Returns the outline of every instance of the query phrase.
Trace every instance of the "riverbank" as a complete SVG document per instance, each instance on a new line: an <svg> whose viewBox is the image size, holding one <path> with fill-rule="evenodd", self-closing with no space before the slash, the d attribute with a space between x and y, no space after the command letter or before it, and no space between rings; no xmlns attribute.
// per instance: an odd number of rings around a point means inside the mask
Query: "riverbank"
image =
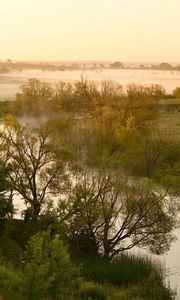
<svg viewBox="0 0 180 300"><path fill-rule="evenodd" d="M32 299L39 299L40 294L44 296L43 300L50 293L54 293L48 288L48 284L44 285L43 277L46 274L46 281L49 279L50 274L45 271L50 267L49 271L58 272L61 276L61 281L56 283L51 282L51 289L54 283L54 290L58 283L61 289L61 299L67 298L65 284L61 286L64 279L67 275L72 276L71 281L67 281L68 288L71 293L71 297L65 299L77 300L124 300L128 299L135 300L171 300L175 299L175 292L165 285L165 274L164 266L160 264L157 260L153 260L141 255L133 255L123 254L116 258L111 262L106 261L98 257L84 255L76 258L71 252L71 262L68 257L68 270L66 265L68 255L66 247L62 253L61 242L54 253L48 265L46 264L48 257L44 254L49 251L44 245L42 250L43 256L31 256L31 252L23 253L23 249L26 243L26 237L30 227L21 220L12 222L5 222L6 229L11 230L12 238L1 235L0 253L1 257L0 270L0 297L10 300L24 300L30 299L30 295L34 295ZM53 270L54 265L53 258L57 263L60 258L61 269ZM28 289L33 271L36 279L32 281L30 290ZM42 247L36 237L36 244L32 247ZM51 297L52 300L59 299L58 294ZM76 267L76 273L71 273L72 268ZM76 281L75 291L72 283ZM33 264L34 260L38 260L38 264ZM65 274L61 274L65 268ZM40 293L40 289L44 289L44 291Z"/></svg>

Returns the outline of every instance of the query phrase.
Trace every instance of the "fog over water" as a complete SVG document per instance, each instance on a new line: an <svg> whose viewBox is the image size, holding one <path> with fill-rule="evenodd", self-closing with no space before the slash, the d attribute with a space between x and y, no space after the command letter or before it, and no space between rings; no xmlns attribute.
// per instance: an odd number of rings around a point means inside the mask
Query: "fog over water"
<svg viewBox="0 0 180 300"><path fill-rule="evenodd" d="M131 70L125 69L119 70L107 69L103 70L99 69L100 70L91 70L61 71L51 72L36 70L27 70L20 72L13 72L8 74L0 75L0 100L2 101L6 99L11 100L15 99L15 95L18 91L19 87L30 78L38 78L44 82L48 82L55 83L59 81L74 82L75 80L79 80L82 76L88 79L97 81L106 80L111 80L115 81L119 83L124 87L129 84L133 83L140 84L161 84L165 88L167 93L171 93L173 89L180 85L180 71L143 70Z"/></svg>
<svg viewBox="0 0 180 300"><path fill-rule="evenodd" d="M7 100L14 100L15 96L18 91L20 86L24 83L30 78L36 77L45 82L50 82L54 84L58 81L74 82L75 80L79 80L82 76L85 78L98 81L110 79L119 83L124 87L129 84L132 83L147 85L150 84L161 84L165 89L167 93L171 93L173 89L180 85L180 71L159 71L149 70L113 70L107 69L105 70L83 71L68 71L46 72L41 71L37 70L32 70L19 72L15 72L4 75L0 74L0 101ZM169 281L171 287L176 288L180 299L180 261L179 257L180 247L180 229L175 232L178 238L177 241L173 243L171 249L167 254L159 259L166 264L168 277L167 278L167 282ZM16 207L22 208L22 202L17 198L15 202Z"/></svg>

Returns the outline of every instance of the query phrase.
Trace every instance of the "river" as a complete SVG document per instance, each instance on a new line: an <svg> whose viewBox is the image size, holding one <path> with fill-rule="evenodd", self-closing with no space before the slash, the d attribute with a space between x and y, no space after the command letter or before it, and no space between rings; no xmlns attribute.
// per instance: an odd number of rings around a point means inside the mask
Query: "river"
<svg viewBox="0 0 180 300"><path fill-rule="evenodd" d="M28 70L20 72L13 72L8 74L0 75L0 100L11 100L15 99L15 94L19 91L19 86L26 82L30 78L38 78L45 82L49 82L54 83L61 80L68 82L73 82L74 80L78 80L83 76L88 79L98 81L110 79L119 83L124 87L128 84L132 83L141 84L160 84L165 88L167 93L171 93L173 89L180 85L180 71L142 70L117 70L108 69L104 70L99 70L89 71L91 70L84 71L80 70L74 71L68 71L46 72L38 70Z"/></svg>
<svg viewBox="0 0 180 300"><path fill-rule="evenodd" d="M171 93L177 86L180 86L180 71L171 71L137 70L107 70L87 71L68 71L46 72L41 71L37 70L31 70L19 72L15 72L8 74L4 75L0 75L0 101L7 100L14 100L15 96L19 89L19 87L29 79L34 77L38 78L44 82L50 82L53 84L60 80L68 82L73 82L74 80L78 80L83 76L88 79L98 81L110 79L119 83L124 87L130 83L143 84L161 84L165 89L167 93ZM180 299L180 261L179 257L180 245L180 228L175 233L177 237L177 241L173 243L169 252L165 255L159 258L166 266L167 270L167 283L169 282L171 288L177 290L177 299ZM17 198L15 202L17 209L21 204Z"/></svg>

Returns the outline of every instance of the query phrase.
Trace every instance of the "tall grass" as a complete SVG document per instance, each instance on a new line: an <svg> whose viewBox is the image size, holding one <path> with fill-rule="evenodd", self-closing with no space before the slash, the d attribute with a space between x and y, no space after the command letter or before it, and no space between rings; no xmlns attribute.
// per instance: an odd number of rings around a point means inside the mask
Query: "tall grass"
<svg viewBox="0 0 180 300"><path fill-rule="evenodd" d="M87 258L83 260L83 270L82 268L83 275L86 280L91 282L84 291L83 295L89 295L90 299L107 300L133 300L170 300L174 299L174 293L170 289L165 286L164 279L164 268L162 264L145 256L129 255L124 255L124 254L109 262L105 261L99 258L93 259ZM89 299L88 297L84 297L84 299ZM92 281L95 285L93 287ZM95 298L91 297L93 294Z"/></svg>
<svg viewBox="0 0 180 300"><path fill-rule="evenodd" d="M9 266L1 264L0 267L0 300L2 299L11 300L21 300L23 299L20 290L21 292L22 284L22 278L21 274L16 271L15 272L11 266Z"/></svg>
<svg viewBox="0 0 180 300"><path fill-rule="evenodd" d="M163 279L163 266L159 263L156 262L145 256L129 255L124 255L124 254L114 259L112 262L103 261L105 260L98 258L93 259L91 258L85 258L83 261L83 276L88 280L92 280L99 283L107 283L112 284L115 286L127 286L131 284L135 284L139 283L149 276L151 273L155 274L156 278L160 280Z"/></svg>

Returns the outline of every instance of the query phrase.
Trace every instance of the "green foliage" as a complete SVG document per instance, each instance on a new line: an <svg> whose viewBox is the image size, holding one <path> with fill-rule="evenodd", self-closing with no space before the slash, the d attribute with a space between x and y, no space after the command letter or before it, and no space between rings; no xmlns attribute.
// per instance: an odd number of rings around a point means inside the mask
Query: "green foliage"
<svg viewBox="0 0 180 300"><path fill-rule="evenodd" d="M179 122L178 114L160 112L164 90L160 85L145 86L129 85L125 91L120 85L109 81L98 83L83 78L73 84L59 82L55 88L36 79L29 80L21 89L12 105L5 103L1 105L3 114L12 111L17 115L30 114L48 118L48 126L32 130L19 124L10 117L1 131L0 198L0 213L1 225L4 224L0 247L1 256L10 261L16 266L22 268L22 253L28 240L31 239L28 245L25 266L21 274L3 266L7 270L0 268L0 294L9 300L26 298L32 300L51 299L68 300L80 298L92 300L168 300L173 298L169 289L164 286L162 269L152 262L145 258L121 255L114 259L118 254L139 244L158 254L168 250L173 237L171 233L176 224L176 216L178 208L175 198L171 200L164 190L169 189L173 196L179 192ZM24 220L13 220L12 189L21 196L27 206L24 212ZM68 252L56 234L57 232L69 246L73 259L77 260L78 256L85 257L82 273L86 280L80 289L81 282L78 269L72 264ZM172 137L165 138L164 131L172 122ZM57 210L52 204L54 195L61 199ZM177 88L171 97L177 97L176 108L179 100L179 88ZM141 177L150 178L162 185L164 191L150 180L145 180ZM67 174L72 184L73 188L68 185ZM35 235L40 229L45 231ZM45 232L48 228L52 233ZM98 256L104 256L103 260ZM167 100L165 106L169 105Z"/></svg>
<svg viewBox="0 0 180 300"><path fill-rule="evenodd" d="M58 191L63 190L67 182L67 177L65 174L65 163L60 156L54 150L54 146L50 141L50 137L48 129L46 125L37 128L31 127L32 128L25 127L12 118L8 118L4 124L4 130L2 134L2 138L5 148L4 161L7 167L8 172L7 173L8 182L11 189L17 192L19 196L23 199L27 207L25 215L25 219L37 219L41 211L43 206L47 204L50 194L53 195Z"/></svg>
<svg viewBox="0 0 180 300"><path fill-rule="evenodd" d="M46 83L42 83L39 79L33 78L29 79L27 83L21 86L20 92L18 92L16 96L16 100L13 104L13 108L16 114L20 115L24 114L37 116L41 114L45 114L49 112L49 106L48 102L52 97L54 93L54 92L50 84Z"/></svg>
<svg viewBox="0 0 180 300"><path fill-rule="evenodd" d="M31 78L33 79L29 79L28 83L22 86L21 88L21 92L18 93L17 96L18 99L22 99L26 101L31 101L46 100L50 100L53 94L53 90L50 85L51 84L39 82L41 81L40 80L35 78Z"/></svg>
<svg viewBox="0 0 180 300"><path fill-rule="evenodd" d="M0 264L0 298L2 295L2 299L12 300L22 300L24 299L21 294L20 292L21 290L23 280L22 278L22 274L17 272L18 271L14 271L11 267Z"/></svg>
<svg viewBox="0 0 180 300"><path fill-rule="evenodd" d="M7 267L3 265L0 265L0 287L1 291L3 289L5 290L10 288L11 287L18 289L21 285L22 283L22 279L20 275L16 272L15 272Z"/></svg>
<svg viewBox="0 0 180 300"><path fill-rule="evenodd" d="M180 98L180 87L176 87L173 91L173 93L172 93L175 98Z"/></svg>
<svg viewBox="0 0 180 300"><path fill-rule="evenodd" d="M14 210L11 194L7 195L6 194L10 189L10 188L7 177L8 175L8 169L5 164L1 161L0 164L0 221L11 218L13 216Z"/></svg>
<svg viewBox="0 0 180 300"><path fill-rule="evenodd" d="M88 299L88 295L94 299L100 299L115 300L113 299L122 300L169 300L174 299L174 293L170 289L165 286L163 267L157 262L143 256L127 255L122 255L110 263L102 260L93 260L87 258L83 260L83 274L88 282L83 285L82 292L84 299Z"/></svg>
<svg viewBox="0 0 180 300"><path fill-rule="evenodd" d="M154 273L151 273L148 278L145 279L142 283L135 286L130 287L127 291L128 300L129 299L133 299L133 297L139 299L140 296L140 299L164 300L168 300L175 299L175 293L171 290L165 286L165 285L161 280L156 277Z"/></svg>
<svg viewBox="0 0 180 300"><path fill-rule="evenodd" d="M167 189L171 190L170 191L179 195L180 193L180 159L179 161L180 153L180 149L179 142L177 141L169 141L166 145L165 149L161 158L160 164L154 171L152 175L152 177Z"/></svg>
<svg viewBox="0 0 180 300"><path fill-rule="evenodd" d="M115 168L121 167L119 157L124 150L124 146L132 139L140 132L144 135L148 129L157 124L159 116L158 107L159 99L163 96L164 92L161 86L156 85L148 87L133 85L128 86L126 92L123 91L121 86L111 81L103 81L99 84L93 81L89 81L83 78L74 84L67 84L62 82L58 84L55 96L52 101L56 108L59 107L59 111L65 112L74 118L74 125L69 130L65 137L64 142L74 155L79 163L96 167L103 166Z"/></svg>
<svg viewBox="0 0 180 300"><path fill-rule="evenodd" d="M86 280L92 281L103 284L109 284L117 287L134 285L143 282L145 278L149 277L151 273L155 274L156 278L159 280L164 278L163 267L161 264L156 261L154 261L149 258L145 256L135 255L131 255L123 254L114 259L110 263L104 260L99 258L94 258L90 257L82 258L83 266L83 274ZM136 274L136 276L133 275Z"/></svg>
<svg viewBox="0 0 180 300"><path fill-rule="evenodd" d="M30 220L27 222L21 219L15 219L15 218L11 220L8 220L5 222L5 226L4 235L11 239L12 240L16 243L17 243L20 248L24 251L26 246L32 235L33 235L39 231L40 229L39 224Z"/></svg>
<svg viewBox="0 0 180 300"><path fill-rule="evenodd" d="M103 286L96 284L92 282L88 282L84 283L81 289L81 295L82 299L95 300L106 300L106 298L104 288Z"/></svg>
<svg viewBox="0 0 180 300"><path fill-rule="evenodd" d="M58 277L59 281L58 284L61 285L60 294L57 295L50 289L49 293L44 292L39 288L38 284L41 284L42 289L46 289L53 280L54 276L48 272L46 277L43 281L39 280L46 274L48 267L47 260L41 263L37 258L40 256L36 254L37 265L31 265L38 274L34 274L34 280L31 280L31 289L27 295L27 276L32 276L31 271L33 270L28 267L30 274L26 274L27 270L25 265L25 274L13 270L11 266L0 265L0 299L14 300L35 299L59 299L98 300L170 300L174 299L175 294L168 288L164 286L161 269L157 264L149 260L137 257L123 257L127 263L126 270L122 263L121 258L116 261L111 263L96 261L96 271L98 271L98 263L101 270L102 262L104 265L104 272L98 273L99 277L98 282L94 271L93 277L92 275L91 268L94 261L91 261L91 265L86 265L86 272L88 275L88 269L91 273L92 279L85 282L79 286L78 272L74 274L78 283L75 284L76 292L72 291L73 282L69 281L63 284L62 277ZM116 276L123 278L123 272L128 272L128 268L130 268L129 273L132 272L131 280L124 279L123 287L118 279L115 279L115 274L111 274L113 270L113 264L120 264L118 268L114 265ZM67 270L56 268L51 259L51 267L55 268L54 271L61 273L68 279L65 274L71 270ZM137 280L135 266L136 264L138 275L141 271L141 280ZM63 259L63 266L65 263L66 259ZM139 263L143 266L139 269ZM40 244L36 244L37 249ZM107 273L104 279L105 271ZM131 264L135 265L131 268ZM144 271L148 268L148 272ZM69 286L68 290L65 289ZM60 251L62 250L60 246ZM38 253L40 253L39 248ZM63 251L63 256L65 255Z"/></svg>
<svg viewBox="0 0 180 300"><path fill-rule="evenodd" d="M12 109L12 101L0 101L0 118L3 118L6 114L10 114L10 113L14 114L15 113Z"/></svg>
<svg viewBox="0 0 180 300"><path fill-rule="evenodd" d="M1 236L0 251L1 256L3 257L6 262L10 262L17 267L19 267L21 263L22 255L22 250L16 241L12 239L5 233L4 236Z"/></svg>
<svg viewBox="0 0 180 300"><path fill-rule="evenodd" d="M52 238L49 232L43 232L45 233L40 233L32 237L32 238L28 245L27 252L27 257L24 272L24 285L25 293L29 300L36 300L45 299L46 297L50 297L61 300L69 299L69 300L73 299L78 292L80 281L78 277L78 269L72 265L69 255L66 249L63 245L61 241L56 237Z"/></svg>
<svg viewBox="0 0 180 300"><path fill-rule="evenodd" d="M14 207L12 201L13 200L5 197L2 197L2 195L0 195L0 224L2 220L8 219L12 217L14 212Z"/></svg>
<svg viewBox="0 0 180 300"><path fill-rule="evenodd" d="M66 222L69 239L77 246L73 249L82 250L83 236L90 251L98 253L103 257L110 260L115 256L123 251L131 249L136 246L147 247L152 253L161 254L168 250L171 243L174 238L172 231L176 224L176 220L179 207L177 201L172 202L171 198L166 199L166 193L151 182L147 180L133 181L124 177L119 178L119 174L104 172L106 171L102 170L96 173L88 172L82 173L76 180L77 184L69 198L67 204L69 208L66 213L68 221ZM68 211L72 211L71 215Z"/></svg>

